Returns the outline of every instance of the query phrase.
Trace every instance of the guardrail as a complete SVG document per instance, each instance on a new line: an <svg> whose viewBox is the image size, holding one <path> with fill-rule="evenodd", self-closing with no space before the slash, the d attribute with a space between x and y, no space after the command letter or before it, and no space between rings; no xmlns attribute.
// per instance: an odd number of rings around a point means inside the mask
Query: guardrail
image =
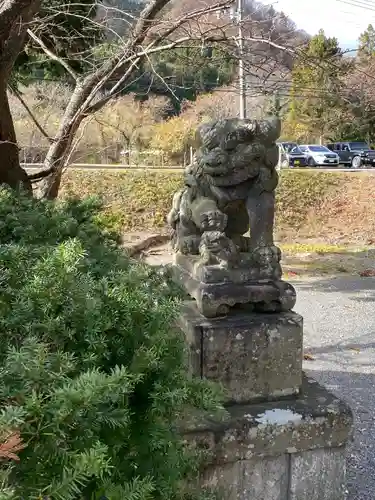
<svg viewBox="0 0 375 500"><path fill-rule="evenodd" d="M178 172L183 171L185 167L181 166L162 166L138 165L116 164L94 164L74 163L69 166L70 169L81 170L98 170L121 171L131 170L134 171L146 171L144 170L159 172ZM351 168L325 167L316 167L312 168L304 167L298 168L282 168L277 170L280 171L286 170L293 171L312 171L317 172L322 171L327 172L350 172L354 173L367 172L371 172L375 174L375 168L363 168L355 169ZM45 165L42 163L21 163L22 167L29 170L38 169L42 169Z"/></svg>
<svg viewBox="0 0 375 500"><path fill-rule="evenodd" d="M69 166L69 168L82 169L111 169L116 170L122 169L157 170L162 170L175 169L182 170L186 167L180 166L161 166L139 165L117 164L96 164L78 163L74 163ZM35 169L42 169L45 165L42 163L21 163L22 168Z"/></svg>

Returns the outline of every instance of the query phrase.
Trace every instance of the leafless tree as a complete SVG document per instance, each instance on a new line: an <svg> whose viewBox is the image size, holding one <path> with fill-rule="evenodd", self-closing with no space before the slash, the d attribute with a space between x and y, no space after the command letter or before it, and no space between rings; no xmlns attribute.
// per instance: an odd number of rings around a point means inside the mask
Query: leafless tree
<svg viewBox="0 0 375 500"><path fill-rule="evenodd" d="M112 45L115 49L102 64L95 66L85 74L77 74L67 60L62 58L44 44L37 31L26 25L27 34L44 52L46 56L60 64L74 84L70 99L62 115L57 132L51 137L43 129L42 125L36 122L35 117L31 116L34 123L48 140L50 145L44 161L43 171L28 176L30 181L38 181L38 196L53 199L57 196L64 171L71 161L73 150L80 136L78 132L87 120L111 101L117 98L121 92L132 84L143 64L147 62L152 67L152 58L155 54L172 50L185 44L207 44L220 43L234 58L239 57L237 49L237 30L228 16L220 14L232 4L232 0L199 0L193 7L173 15L165 10L172 5L172 0L148 0L139 15L122 11L116 12L121 20L127 22L128 27L120 33L115 33L110 22L105 25L111 31ZM294 51L281 44L272 31L265 35L256 20L257 27L251 24L249 15L244 22L249 24L245 34L247 47L254 57L248 59L248 73L259 80L267 80L271 75L275 75L277 60L273 61L266 49L272 49L278 54L285 52L293 55ZM109 2L106 8L112 11L117 9ZM168 86L161 76L156 74L162 83ZM283 76L279 75L278 80L283 82ZM20 5L22 0L12 0ZM263 93L256 89L254 95ZM37 4L32 4L35 13ZM102 13L102 22L107 21ZM14 146L17 147L13 132Z"/></svg>
<svg viewBox="0 0 375 500"><path fill-rule="evenodd" d="M113 55L101 65L83 76L76 74L66 61L60 58L48 48L44 44L32 30L28 30L29 35L44 51L47 56L61 64L75 83L71 98L62 117L57 133L51 139L51 144L44 162L45 169L42 173L33 175L33 180L39 176L43 177L39 186L39 195L48 198L53 198L57 196L62 174L69 161L76 134L83 121L99 110L118 95L134 78L136 71L143 61L148 60L155 53L172 49L193 39L207 39L218 40L222 38L222 33L213 30L212 24L203 20L212 13L229 5L230 1L223 0L213 5L194 10L172 21L168 21L162 17L163 10L168 4L170 0L149 0L125 37L118 39L117 49ZM192 33L191 24L197 20L201 21L202 31L198 34ZM131 22L133 16L129 16Z"/></svg>

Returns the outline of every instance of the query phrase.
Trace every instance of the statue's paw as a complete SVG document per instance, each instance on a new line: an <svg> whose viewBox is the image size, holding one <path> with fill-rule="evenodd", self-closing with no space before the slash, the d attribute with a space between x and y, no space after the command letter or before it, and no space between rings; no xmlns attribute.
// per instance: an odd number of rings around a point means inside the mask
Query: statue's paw
<svg viewBox="0 0 375 500"><path fill-rule="evenodd" d="M183 254L188 255L190 254L195 255L199 254L199 251L200 237L194 236L187 236L189 237L184 237L179 239L178 242L176 246L176 250Z"/></svg>
<svg viewBox="0 0 375 500"><path fill-rule="evenodd" d="M202 231L223 231L226 227L228 218L227 215L218 210L214 211L206 212L201 215L200 224Z"/></svg>

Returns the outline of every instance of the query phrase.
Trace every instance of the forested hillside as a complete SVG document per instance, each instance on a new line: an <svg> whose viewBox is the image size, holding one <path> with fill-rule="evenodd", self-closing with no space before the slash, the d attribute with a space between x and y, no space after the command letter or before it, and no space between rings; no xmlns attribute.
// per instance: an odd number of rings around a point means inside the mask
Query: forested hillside
<svg viewBox="0 0 375 500"><path fill-rule="evenodd" d="M100 6L87 0L78 4L67 2L61 9L55 0L44 0L42 10L32 28L48 48L53 48L57 55L68 60L76 71L84 72L88 66L106 57L126 36L144 4L141 0L105 0ZM197 95L230 85L236 86L237 64L236 59L238 51L233 46L214 44L197 44L192 41L177 49L161 53L139 67L137 77L133 84L127 86L123 93L138 93L142 98L153 94L167 96L178 110L183 99L194 100ZM252 0L245 2L243 29L245 40L245 63L248 83L251 93L268 92L283 82L293 67L293 56L291 52L254 40L258 38L265 39L283 47L300 47L308 38L306 34L298 30L291 19L269 7ZM16 70L23 82L57 79L62 82L69 82L69 76L61 65L47 57L43 49L31 39L17 61ZM161 16L168 21L177 19L185 14L214 4L215 0L192 0L188 2L173 0ZM237 26L229 19L228 10L206 16L203 22L210 26L210 30L223 30L228 38L237 36ZM193 29L201 29L202 18L193 22Z"/></svg>
<svg viewBox="0 0 375 500"><path fill-rule="evenodd" d="M189 148L193 131L204 120L238 115L239 106L238 57L238 27L228 9L216 8L216 0L171 0L150 24L147 43L163 42L167 49L151 51L131 66L124 66L121 71L109 72L92 91L88 115L80 113L79 121L89 115L80 129L78 142L69 143L70 152L67 161L153 164L179 164L189 161ZM361 37L358 54L353 58L341 50L336 39L326 37L322 31L312 37L298 29L292 20L274 8L252 0L246 2L243 23L245 79L248 116L261 117L270 112L277 113L283 118L283 138L302 142L346 139L374 141L375 33L371 25ZM44 0L42 10L32 25L34 37L30 36L25 49L18 58L13 75L10 99L22 161L44 161L77 89L76 78L86 81L125 49L145 4L137 0L106 0L100 5L87 1L77 4L69 1L61 9L55 0ZM176 29L169 29L182 19L188 20ZM49 50L57 57L50 57Z"/></svg>

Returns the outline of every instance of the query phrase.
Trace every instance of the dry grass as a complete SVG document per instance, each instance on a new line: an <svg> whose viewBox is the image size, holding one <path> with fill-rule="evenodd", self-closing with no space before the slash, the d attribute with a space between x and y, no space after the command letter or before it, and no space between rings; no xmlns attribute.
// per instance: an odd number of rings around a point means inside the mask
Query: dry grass
<svg viewBox="0 0 375 500"><path fill-rule="evenodd" d="M368 245L372 243L375 232L375 204L372 197L375 189L375 175L363 173L355 175L343 173L303 172L287 172L282 174L277 193L277 205L276 218L277 240L286 242L307 241L334 245L351 243ZM170 208L173 194L182 184L182 174L167 172L134 171L115 172L101 171L68 171L63 182L62 196L71 193L79 196L96 193L104 198L107 209L107 215L112 217L118 228L129 230L162 228L165 224L165 218Z"/></svg>
<svg viewBox="0 0 375 500"><path fill-rule="evenodd" d="M103 217L105 223L117 231L124 232L142 230L152 230L165 228L165 218L171 206L173 193L182 185L182 178L180 174L154 172L130 172L82 171L71 171L65 176L61 192L61 196L73 194L79 196L90 195L98 195L103 198L106 207Z"/></svg>
<svg viewBox="0 0 375 500"><path fill-rule="evenodd" d="M64 179L62 195L70 193L80 196L87 194L97 194L104 198L106 205L106 215L116 229L128 230L164 228L165 224L165 218L171 206L173 193L182 185L182 174L178 173L145 172L69 171ZM287 172L281 176L281 180L277 193L277 212L276 216L277 234L278 239L285 241L295 241L296 235L311 233L313 221L319 216L322 207L333 192L346 182L346 175L315 173Z"/></svg>
<svg viewBox="0 0 375 500"><path fill-rule="evenodd" d="M375 175L364 173L359 174L310 172L287 172L282 174L277 194L276 237L283 251L283 265L288 277L311 276L346 273L372 273L375 266L375 251L370 248L374 246L375 224L375 204L373 200L373 193L375 189ZM142 232L163 233L166 229L165 218L171 206L173 193L182 185L182 175L177 173L141 172L71 171L65 176L61 195L74 194L80 196L91 194L100 195L104 199L106 208L101 220L114 229L123 233Z"/></svg>

